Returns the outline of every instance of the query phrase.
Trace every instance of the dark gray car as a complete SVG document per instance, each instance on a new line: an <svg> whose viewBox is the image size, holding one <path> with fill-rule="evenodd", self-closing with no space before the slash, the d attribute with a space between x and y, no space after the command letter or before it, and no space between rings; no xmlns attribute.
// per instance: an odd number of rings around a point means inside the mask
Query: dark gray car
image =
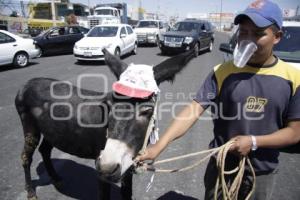
<svg viewBox="0 0 300 200"><path fill-rule="evenodd" d="M79 40L84 37L84 33L85 35L89 30L89 29L79 26L62 26L60 27L54 27L42 33L36 37L33 38L35 42L35 43L41 50L42 55L57 54L72 53L74 44Z"/></svg>
<svg viewBox="0 0 300 200"><path fill-rule="evenodd" d="M167 32L160 37L160 41L159 46L161 50L162 54L166 54L170 52L180 52L187 51L194 48L196 58L201 50L205 50L212 51L213 44L214 40L214 34L212 26L209 21L199 20L185 20L175 24L171 31Z"/></svg>

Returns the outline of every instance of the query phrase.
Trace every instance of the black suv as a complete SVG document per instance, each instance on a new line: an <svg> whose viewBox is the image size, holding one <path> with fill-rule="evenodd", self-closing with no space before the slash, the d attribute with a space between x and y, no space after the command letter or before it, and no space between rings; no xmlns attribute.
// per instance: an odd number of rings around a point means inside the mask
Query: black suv
<svg viewBox="0 0 300 200"><path fill-rule="evenodd" d="M200 50L205 50L212 51L213 44L214 40L214 34L212 26L210 22L202 20L185 20L175 24L171 31L167 32L160 37L160 42L159 46L163 55L170 52L180 52L187 51L194 48L196 58L198 55Z"/></svg>
<svg viewBox="0 0 300 200"><path fill-rule="evenodd" d="M84 33L85 35L89 30L89 29L79 26L63 26L59 27L54 27L47 30L36 37L33 38L35 42L35 43L41 50L42 55L51 54L55 54L72 53L74 44L79 40L84 37Z"/></svg>

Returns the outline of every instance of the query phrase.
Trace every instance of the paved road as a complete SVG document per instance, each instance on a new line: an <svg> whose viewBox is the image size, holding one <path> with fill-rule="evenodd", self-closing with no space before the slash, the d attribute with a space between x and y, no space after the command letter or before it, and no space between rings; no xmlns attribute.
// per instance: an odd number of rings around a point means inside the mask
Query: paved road
<svg viewBox="0 0 300 200"><path fill-rule="evenodd" d="M75 85L80 74L105 74L108 78L109 87L115 79L104 63L94 63L82 65L78 65L72 55L45 57L35 60L33 64L23 69L14 69L10 67L1 67L0 72L0 138L0 158L0 196L2 200L22 200L27 198L24 189L24 177L21 165L20 154L23 144L23 138L21 124L13 104L17 90L29 79L35 77L48 77L70 81ZM32 168L33 179L36 186L37 195L42 199L49 200L67 200L72 199L95 200L97 195L94 161L79 159L54 149L52 157L55 167L64 180L65 188L61 191L56 190L51 183L43 165L39 153L35 153ZM173 84L167 83L161 84L160 88L162 92L160 104L164 106L160 113L159 127L162 132L171 121L171 112L177 112L183 105L191 100L201 83L214 65L222 61L221 53L217 49L220 41L225 41L227 36L218 34L214 51L210 53L204 53L192 61L184 71L178 76ZM146 188L152 174L134 175L134 196L139 200L186 200L203 199L204 189L202 178L205 168L205 163L201 166L188 172L172 174L159 174L155 176L152 187L146 193ZM300 193L300 172L299 168L300 160L298 155L282 154L280 158L281 163L280 170L280 175L276 181L276 188L272 199L279 199L292 200L299 199ZM210 120L206 120L197 122L185 137L176 141L161 155L159 159L206 149L209 141L212 136L212 124ZM155 65L167 58L160 55L159 49L155 47L140 47L137 55L124 58L126 63L139 63ZM98 78L82 81L82 87L99 91L105 89L100 87L102 83ZM165 168L186 166L194 161L188 160L184 162L178 162L171 165L164 165ZM117 186L113 193L113 199L120 200Z"/></svg>

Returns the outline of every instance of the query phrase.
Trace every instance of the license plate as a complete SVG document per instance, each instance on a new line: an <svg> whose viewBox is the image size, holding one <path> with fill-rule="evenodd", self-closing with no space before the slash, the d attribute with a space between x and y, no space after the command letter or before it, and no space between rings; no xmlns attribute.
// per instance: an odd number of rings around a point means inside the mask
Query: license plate
<svg viewBox="0 0 300 200"><path fill-rule="evenodd" d="M177 46L176 43L167 43L166 45L170 47L176 47Z"/></svg>
<svg viewBox="0 0 300 200"><path fill-rule="evenodd" d="M84 56L88 57L92 57L92 52L84 52Z"/></svg>

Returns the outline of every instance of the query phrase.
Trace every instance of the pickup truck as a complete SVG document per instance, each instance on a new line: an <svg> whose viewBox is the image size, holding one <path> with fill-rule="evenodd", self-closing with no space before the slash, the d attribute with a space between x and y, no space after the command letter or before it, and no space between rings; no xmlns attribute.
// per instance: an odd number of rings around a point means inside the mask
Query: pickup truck
<svg viewBox="0 0 300 200"><path fill-rule="evenodd" d="M168 27L163 21L157 20L140 20L134 30L137 36L138 45L139 44L153 44L157 46L159 45L159 39L160 35L166 32L168 28Z"/></svg>

